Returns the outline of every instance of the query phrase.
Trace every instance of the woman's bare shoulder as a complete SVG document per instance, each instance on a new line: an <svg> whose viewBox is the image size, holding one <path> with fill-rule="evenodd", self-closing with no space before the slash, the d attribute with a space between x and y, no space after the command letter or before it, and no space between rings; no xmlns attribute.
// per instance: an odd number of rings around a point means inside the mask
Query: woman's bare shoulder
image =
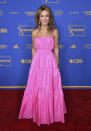
<svg viewBox="0 0 91 131"><path fill-rule="evenodd" d="M36 34L38 31L38 29L33 29L32 31L32 35L35 36L36 36Z"/></svg>
<svg viewBox="0 0 91 131"><path fill-rule="evenodd" d="M58 35L58 29L56 27L54 30L53 28L52 35L55 39Z"/></svg>
<svg viewBox="0 0 91 131"><path fill-rule="evenodd" d="M58 29L56 27L53 31L53 34L56 35L58 34Z"/></svg>

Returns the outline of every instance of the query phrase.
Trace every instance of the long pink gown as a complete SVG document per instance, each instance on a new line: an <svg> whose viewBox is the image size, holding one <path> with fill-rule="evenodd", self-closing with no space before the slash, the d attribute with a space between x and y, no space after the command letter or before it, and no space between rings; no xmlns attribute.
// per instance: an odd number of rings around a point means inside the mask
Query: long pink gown
<svg viewBox="0 0 91 131"><path fill-rule="evenodd" d="M56 122L60 122L64 123L65 121L64 114L67 113L66 105L65 103L64 96L62 88L61 77L59 69L57 65L56 58L52 50L54 47L54 38L51 36L47 36L43 37L36 37L35 40L35 48L37 49L32 60L31 66L29 70L28 79L22 102L18 119L30 119L32 118L35 123L39 126L41 125L39 124L48 124Z"/></svg>

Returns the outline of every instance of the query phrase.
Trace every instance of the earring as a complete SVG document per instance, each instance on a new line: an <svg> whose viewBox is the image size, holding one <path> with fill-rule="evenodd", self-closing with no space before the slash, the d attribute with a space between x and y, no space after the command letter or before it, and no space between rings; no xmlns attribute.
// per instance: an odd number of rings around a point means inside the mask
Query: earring
<svg viewBox="0 0 91 131"><path fill-rule="evenodd" d="M40 22L39 20L39 24L40 26Z"/></svg>

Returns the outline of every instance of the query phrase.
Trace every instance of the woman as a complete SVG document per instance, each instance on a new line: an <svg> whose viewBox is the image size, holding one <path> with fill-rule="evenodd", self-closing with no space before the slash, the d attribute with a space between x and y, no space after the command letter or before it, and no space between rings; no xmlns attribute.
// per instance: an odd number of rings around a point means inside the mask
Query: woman
<svg viewBox="0 0 91 131"><path fill-rule="evenodd" d="M35 28L32 32L32 61L31 66L29 72L27 84L24 94L23 98L19 115L19 119L28 119L33 118L33 122L35 122L39 127L41 123L42 124L48 124L56 122L60 122L65 123L64 114L67 113L66 107L64 99L64 96L62 88L61 77L58 66L59 64L59 58L58 39L58 31L55 27L54 20L51 9L48 6L44 5L43 5L39 7L35 15L36 29ZM54 48L54 54L52 51Z"/></svg>

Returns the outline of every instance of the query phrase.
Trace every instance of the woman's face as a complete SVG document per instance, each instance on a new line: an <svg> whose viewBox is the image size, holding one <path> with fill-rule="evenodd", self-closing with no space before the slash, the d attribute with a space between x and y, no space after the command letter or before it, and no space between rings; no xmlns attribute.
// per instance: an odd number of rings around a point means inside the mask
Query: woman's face
<svg viewBox="0 0 91 131"><path fill-rule="evenodd" d="M40 15L40 19L41 25L47 25L49 22L49 15L48 11L44 10L45 11L42 11Z"/></svg>

